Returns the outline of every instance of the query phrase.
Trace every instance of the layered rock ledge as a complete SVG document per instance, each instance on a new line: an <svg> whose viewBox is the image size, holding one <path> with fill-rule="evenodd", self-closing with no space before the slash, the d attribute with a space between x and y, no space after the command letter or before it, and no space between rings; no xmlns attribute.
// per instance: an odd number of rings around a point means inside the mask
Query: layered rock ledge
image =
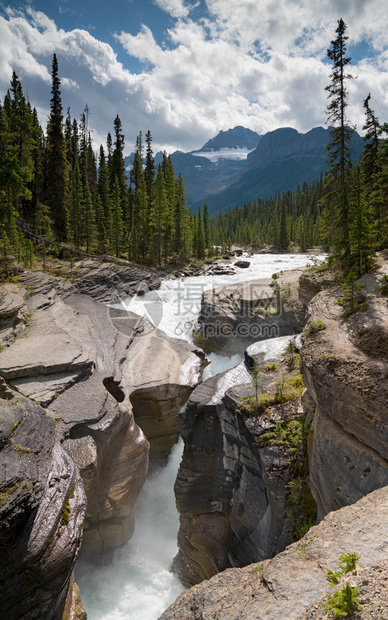
<svg viewBox="0 0 388 620"><path fill-rule="evenodd" d="M348 579L351 584L359 585L365 610L354 614L354 619L384 618L387 614L387 593L388 521L386 517L388 508L388 486L370 493L353 505L328 514L319 525L315 526L300 540L272 559L240 568L230 568L184 592L161 616L159 620L198 620L229 620L267 618L271 620L307 620L324 617L321 604L327 601L327 595L332 593L326 580L325 569L337 570L340 554L355 553L360 554L359 566L360 580L355 573L350 573Z"/></svg>

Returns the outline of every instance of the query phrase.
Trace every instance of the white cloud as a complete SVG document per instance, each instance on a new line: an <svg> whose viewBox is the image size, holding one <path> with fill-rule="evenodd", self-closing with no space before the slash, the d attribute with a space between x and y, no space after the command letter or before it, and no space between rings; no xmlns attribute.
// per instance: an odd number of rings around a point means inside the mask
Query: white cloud
<svg viewBox="0 0 388 620"><path fill-rule="evenodd" d="M189 15L190 7L188 7L184 1L180 0L154 0L156 5L164 11L171 15L174 18L185 18Z"/></svg>
<svg viewBox="0 0 388 620"><path fill-rule="evenodd" d="M122 33L116 36L117 40L121 43L129 55L134 56L144 61L148 61L154 64L157 64L159 58L162 53L162 49L157 44L150 29L146 26L142 25L141 31L135 36L128 33Z"/></svg>
<svg viewBox="0 0 388 620"><path fill-rule="evenodd" d="M128 152L132 149L137 133L150 129L154 139L154 147L187 150L198 148L221 129L225 130L239 124L263 133L281 126L291 126L303 132L325 122L326 94L323 87L329 82L330 65L326 63L326 51L335 35L338 18L342 16L348 26L349 46L365 40L377 54L350 69L358 77L349 87L349 119L361 129L363 122L363 101L370 90L375 112L383 121L386 113L388 86L388 6L378 0L254 0L206 0L208 12L200 21L191 19L193 4L179 0L155 0L156 4L173 18L165 46L161 47L150 28L145 23L136 35L124 32L118 33L115 38L128 55L141 61L142 70L135 75L119 62L112 47L84 30L75 29L66 33L44 14L30 9L25 14L8 9L8 19L0 18L0 97L6 91L13 68L21 76L23 87L27 84L30 98L36 97L38 110L48 110L52 52L57 53L62 84L64 110L70 104L72 116L78 116L87 101L91 110L90 122L96 142L104 140L108 131L112 131L113 120L118 113L123 124Z"/></svg>

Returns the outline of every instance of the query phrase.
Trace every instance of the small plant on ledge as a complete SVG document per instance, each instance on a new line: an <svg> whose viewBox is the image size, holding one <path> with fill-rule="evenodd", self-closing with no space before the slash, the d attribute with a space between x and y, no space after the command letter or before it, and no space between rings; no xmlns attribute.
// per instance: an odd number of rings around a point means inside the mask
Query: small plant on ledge
<svg viewBox="0 0 388 620"><path fill-rule="evenodd" d="M386 296L388 295L388 274L385 274L380 278L379 283L379 291L381 295Z"/></svg>
<svg viewBox="0 0 388 620"><path fill-rule="evenodd" d="M352 616L355 611L361 610L361 606L358 598L359 592L357 587L351 587L347 581L343 587L332 594L328 596L327 603L323 604L324 610L332 615L333 618L346 618ZM340 556L339 561L339 571L332 571L326 568L326 578L331 587L338 585L342 576L354 570L357 562L361 557L355 552L346 554Z"/></svg>
<svg viewBox="0 0 388 620"><path fill-rule="evenodd" d="M306 326L306 331L308 336L310 336L326 329L326 324L324 323L320 320L312 321L314 320L309 320Z"/></svg>

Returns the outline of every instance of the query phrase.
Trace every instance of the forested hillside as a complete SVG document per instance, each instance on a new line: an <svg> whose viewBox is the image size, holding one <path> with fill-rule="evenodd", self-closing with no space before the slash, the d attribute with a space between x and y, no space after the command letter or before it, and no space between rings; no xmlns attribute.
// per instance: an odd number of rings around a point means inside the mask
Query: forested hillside
<svg viewBox="0 0 388 620"><path fill-rule="evenodd" d="M31 265L33 253L32 239L41 254L57 242L95 254L110 254L146 264L163 264L172 259L185 262L192 256L205 258L205 247L210 247L207 210L192 215L186 206L185 191L182 176L176 177L171 159L165 152L158 168L154 163L151 133L147 132L144 142L141 131L136 141L134 160L127 180L124 162L124 139L121 120L117 115L113 123L113 135L107 134L106 149L102 145L96 162L89 124L89 110L87 104L78 121L70 116L70 108L64 119L57 59L54 53L52 68L52 85L49 117L46 132L39 125L37 114L25 97L20 80L13 74L10 87L0 108L0 241L3 258L11 253L26 264Z"/></svg>
<svg viewBox="0 0 388 620"><path fill-rule="evenodd" d="M323 190L323 182L322 178L311 184L305 183L295 191L290 190L270 199L262 199L229 209L211 220L211 236L217 244L228 244L232 242L240 244L257 246L270 245L285 252L293 243L295 248L303 252L308 248L321 245L322 239L322 223L320 203Z"/></svg>

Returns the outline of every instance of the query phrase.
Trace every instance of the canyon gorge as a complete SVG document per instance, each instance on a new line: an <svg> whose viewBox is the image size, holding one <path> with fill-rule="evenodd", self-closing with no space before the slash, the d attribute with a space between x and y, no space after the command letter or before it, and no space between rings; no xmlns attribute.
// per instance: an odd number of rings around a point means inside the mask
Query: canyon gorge
<svg viewBox="0 0 388 620"><path fill-rule="evenodd" d="M2 286L0 371L2 475L0 497L2 559L0 574L8 595L1 601L1 614L21 618L86 618L72 571L78 556L84 562L109 562L131 539L135 526L135 506L149 470L164 467L180 433L183 440L183 453L174 488L179 517L178 550L172 566L187 589L161 618L257 618L258 608L270 618L314 618L314 607L327 591L324 567L333 568L341 553L358 552L361 569L387 561L387 422L388 408L387 355L376 343L387 342L388 304L379 291L379 279L388 269L388 258L380 254L375 271L362 278L368 305L344 320L340 287L330 272L317 266L304 269L311 257L299 255L251 256L249 269L235 267L233 257L227 266L232 275L177 278L161 281L161 274L126 265L85 261L74 264L72 278L24 270ZM261 369L261 391L272 398L285 376L296 383L300 363L306 390L285 402L268 402L259 415L243 407L254 396L253 368ZM295 543L295 518L288 486L296 479L310 488L316 508L316 525ZM204 352L240 356L232 367L216 375ZM305 429L296 451L273 433L280 427ZM215 323L221 331L216 337L208 330ZM239 329L244 322L249 333L239 336ZM187 292L189 286L197 295L195 302ZM141 307L149 313L139 318Z"/></svg>

